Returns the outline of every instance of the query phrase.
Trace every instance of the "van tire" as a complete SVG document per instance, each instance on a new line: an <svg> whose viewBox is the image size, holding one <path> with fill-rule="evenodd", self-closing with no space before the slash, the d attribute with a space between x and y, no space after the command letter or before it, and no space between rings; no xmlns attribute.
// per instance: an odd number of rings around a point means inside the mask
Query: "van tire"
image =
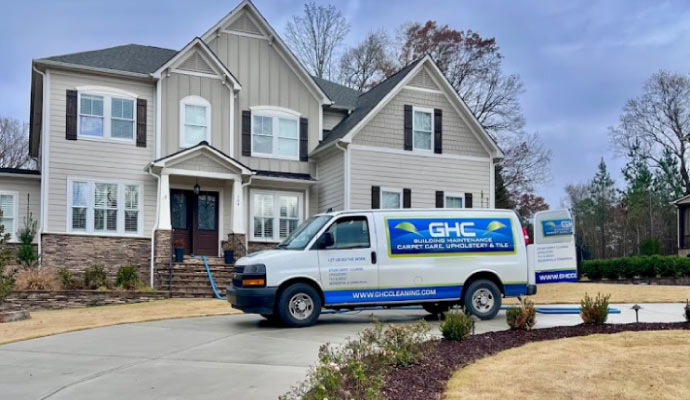
<svg viewBox="0 0 690 400"><path fill-rule="evenodd" d="M315 324L319 317L322 305L319 293L310 285L303 283L295 283L282 290L278 302L276 312L279 321L284 325L288 327L307 327Z"/></svg>
<svg viewBox="0 0 690 400"><path fill-rule="evenodd" d="M463 301L466 309L470 314L474 315L483 320L487 320L492 319L496 316L500 309L502 300L500 290L494 282L484 279L480 279L471 283L465 292Z"/></svg>
<svg viewBox="0 0 690 400"><path fill-rule="evenodd" d="M422 308L429 313L434 315L438 315L446 312L450 310L451 306L451 304L447 303L424 303L426 304L422 304Z"/></svg>

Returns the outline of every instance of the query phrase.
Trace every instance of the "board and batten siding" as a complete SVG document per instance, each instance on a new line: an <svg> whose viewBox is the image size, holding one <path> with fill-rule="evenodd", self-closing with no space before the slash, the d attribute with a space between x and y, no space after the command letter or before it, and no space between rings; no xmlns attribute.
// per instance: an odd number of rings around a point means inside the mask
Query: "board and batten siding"
<svg viewBox="0 0 690 400"><path fill-rule="evenodd" d="M319 155L317 170L318 183L316 189L318 193L318 208L319 212L325 211L332 207L335 210L344 210L344 152L337 148L333 148Z"/></svg>
<svg viewBox="0 0 690 400"><path fill-rule="evenodd" d="M77 178L99 180L126 181L140 184L143 188L142 235L149 236L155 220L157 181L144 171L147 164L153 160L155 108L154 84L99 75L53 70L49 70L50 82L49 103L50 107L48 164L44 168L48 175L47 190L48 196L46 230L52 233L60 233L67 232L67 222L68 178ZM89 85L120 89L135 93L141 98L147 100L147 147L137 147L135 143L119 143L101 140L90 140L79 137L76 141L65 140L66 104L66 90Z"/></svg>
<svg viewBox="0 0 690 400"><path fill-rule="evenodd" d="M230 102L230 89L218 79L176 73L172 72L169 77L164 77L161 84L163 104L162 113L162 124L161 157L177 152L182 148L180 141L180 117L181 99L192 95L201 97L211 104L211 136L209 141L211 145L228 154L230 153L230 132L229 128Z"/></svg>
<svg viewBox="0 0 690 400"><path fill-rule="evenodd" d="M411 189L412 208L435 208L435 191L473 193L474 208L489 207L490 185L490 160L466 159L414 155L394 153L351 148L351 209L371 209L371 186L379 186L383 188L400 189L406 188Z"/></svg>
<svg viewBox="0 0 690 400"><path fill-rule="evenodd" d="M354 136L353 143L362 145L384 147L395 149L404 149L404 135L403 131L404 117L404 105L409 105L442 110L443 144L443 154L449 154L479 157L489 157L489 153L463 120L444 94L408 89L404 88Z"/></svg>
<svg viewBox="0 0 690 400"><path fill-rule="evenodd" d="M312 93L268 40L221 32L219 36L214 36L207 44L237 78L242 86L235 102L234 152L232 156L253 169L300 173L312 173L308 162L257 157L246 157L241 155L241 112L255 106L276 106L296 111L309 120L308 135L308 150L313 150L319 143L319 124L320 104Z"/></svg>
<svg viewBox="0 0 690 400"><path fill-rule="evenodd" d="M24 222L27 215L27 209L35 221L40 225L40 177L33 175L26 176L18 174L14 175L0 175L0 191L17 192L17 204L18 214L15 218L15 225L17 233L24 225Z"/></svg>

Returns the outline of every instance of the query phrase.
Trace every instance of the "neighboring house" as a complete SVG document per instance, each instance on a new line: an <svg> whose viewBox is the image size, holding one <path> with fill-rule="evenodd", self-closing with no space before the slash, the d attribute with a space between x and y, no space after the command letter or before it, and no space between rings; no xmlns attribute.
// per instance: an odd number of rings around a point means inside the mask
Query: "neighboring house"
<svg viewBox="0 0 690 400"><path fill-rule="evenodd" d="M686 195L675 201L672 204L676 206L677 210L677 218L678 256L690 257L690 195Z"/></svg>
<svg viewBox="0 0 690 400"><path fill-rule="evenodd" d="M276 245L310 215L329 209L344 209L417 207L494 207L494 162L504 156L428 56L416 61L362 95L341 85L310 76L251 2L245 0L209 30L178 51L135 44L33 60L32 70L30 154L39 161L41 177L2 173L0 193L20 207L26 192L32 192L32 203L39 198L40 246L43 266L79 268L101 263L110 268L124 264L137 264L153 283L154 270L169 267L172 240L182 242L188 254L219 256L222 242L242 253Z"/></svg>

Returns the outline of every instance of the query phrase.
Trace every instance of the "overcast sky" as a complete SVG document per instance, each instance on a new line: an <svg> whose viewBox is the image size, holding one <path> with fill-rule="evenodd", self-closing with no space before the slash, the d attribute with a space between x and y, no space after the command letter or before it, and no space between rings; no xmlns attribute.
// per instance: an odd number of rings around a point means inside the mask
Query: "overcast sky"
<svg viewBox="0 0 690 400"><path fill-rule="evenodd" d="M599 158L604 157L619 182L623 160L615 158L608 139L607 128L615 123L626 100L641 93L643 82L656 70L665 69L686 73L690 71L690 3L683 1L576 1L572 0L514 1L340 1L332 3L342 10L353 27L347 41L354 43L372 29L385 28L393 32L401 23L431 19L458 29L472 29L487 37L495 37L505 57L505 71L521 75L526 90L521 99L527 123L526 130L539 132L554 155L551 167L552 181L537 189L552 206L558 206L563 198L565 184L590 180ZM0 115L28 120L31 59L130 43L136 43L178 49L213 25L235 6L239 1L197 0L192 2L175 0L156 1L122 0L115 2L99 2L75 0L39 1L3 1L0 29ZM301 11L303 0L255 0L257 6L282 37L289 16Z"/></svg>

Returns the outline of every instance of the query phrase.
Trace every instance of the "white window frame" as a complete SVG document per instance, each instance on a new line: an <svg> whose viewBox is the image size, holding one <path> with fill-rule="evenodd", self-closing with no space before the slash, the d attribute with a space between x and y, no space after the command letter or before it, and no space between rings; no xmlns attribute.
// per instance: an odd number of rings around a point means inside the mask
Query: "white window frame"
<svg viewBox="0 0 690 400"><path fill-rule="evenodd" d="M69 177L67 181L67 212L66 231L70 233L84 234L98 236L143 236L144 209L143 208L144 186L142 182L100 179ZM94 230L95 198L95 183L114 184L118 186L118 206L117 229L114 231ZM72 229L72 215L73 193L72 187L75 182L82 182L88 185L87 194L86 229ZM138 209L137 232L128 232L124 229L125 201L125 194L124 190L126 185L132 185L138 187Z"/></svg>
<svg viewBox="0 0 690 400"><path fill-rule="evenodd" d="M300 120L301 114L293 110L281 107L267 106L250 107L251 113L250 139L251 141L251 157L273 158L299 161L300 157L299 151L300 145ZM279 129L278 119L288 119L296 121L297 133L297 151L295 156L278 155ZM263 153L254 151L254 116L269 117L273 119L272 124L272 153Z"/></svg>
<svg viewBox="0 0 690 400"><path fill-rule="evenodd" d="M196 95L189 95L180 100L179 113L179 144L180 148L188 148L196 145L199 143L188 143L185 139L185 105L201 106L206 108L206 119L207 123L206 128L206 136L204 140L210 144L212 144L212 108L210 102L204 98Z"/></svg>
<svg viewBox="0 0 690 400"><path fill-rule="evenodd" d="M82 88L77 88L77 139L84 140L102 141L129 144L134 144L136 140L137 130L137 95L124 91L102 87L86 87ZM95 96L103 97L103 136L82 135L81 130L81 103L82 95ZM112 115L111 111L113 98L118 99L129 100L133 102L133 120L132 139L111 137L111 128Z"/></svg>
<svg viewBox="0 0 690 400"><path fill-rule="evenodd" d="M401 188L391 188L381 187L380 190L380 198L379 200L380 208L384 209L383 198L384 191L385 192L394 193L398 193L400 201L400 205L399 209L403 209L403 189Z"/></svg>
<svg viewBox="0 0 690 400"><path fill-rule="evenodd" d="M462 208L466 208L465 199L465 193L463 192L444 192L444 208L448 208L447 203L447 199L448 197L452 197L461 198L462 202Z"/></svg>
<svg viewBox="0 0 690 400"><path fill-rule="evenodd" d="M281 191L257 189L252 189L250 192L250 212L249 210L250 224L249 241L258 242L279 242L282 240L279 235L280 221L280 196L296 196L298 199L298 225L304 221L304 193L296 191ZM273 238L258 238L254 236L254 208L255 204L254 199L255 194L273 195Z"/></svg>
<svg viewBox="0 0 690 400"><path fill-rule="evenodd" d="M18 216L19 209L19 203L18 205L19 193L16 191L0 191L0 195L13 196L13 219L14 231L12 232L6 231L2 234L10 234L10 242L14 242L18 241L18 235L19 229L18 225L19 215ZM0 217L0 219L3 218L5 217Z"/></svg>
<svg viewBox="0 0 690 400"><path fill-rule="evenodd" d="M429 153L434 151L434 115L434 110L430 108L419 107L413 106L412 113L412 130L413 134L412 139L412 146L414 151L425 152ZM431 120L431 128L430 133L431 141L431 145L429 149L418 148L415 144L416 142L415 138L416 134L415 123L415 116L416 112L421 112L430 114Z"/></svg>

